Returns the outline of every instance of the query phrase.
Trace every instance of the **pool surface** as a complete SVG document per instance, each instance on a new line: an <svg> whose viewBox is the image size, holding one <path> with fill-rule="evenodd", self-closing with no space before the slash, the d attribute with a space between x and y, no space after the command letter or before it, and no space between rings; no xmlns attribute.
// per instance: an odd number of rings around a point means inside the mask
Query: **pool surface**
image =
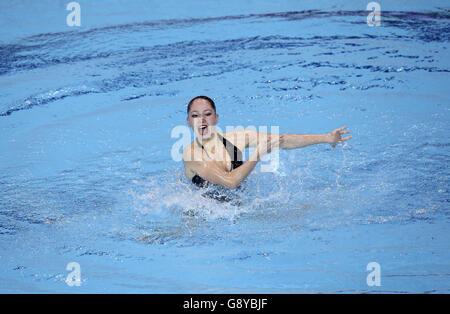
<svg viewBox="0 0 450 314"><path fill-rule="evenodd" d="M156 1L81 1L81 27L66 25L66 1L29 1L2 1L0 9L0 292L9 293L450 293L450 208L449 204L450 118L449 76L450 66L450 17L448 1L381 1L381 26L368 26L365 1L283 1ZM240 202L221 203L207 198L185 178L182 162L174 160L170 152L179 138L171 136L174 128L186 125L186 104L193 96L205 94L216 100L220 127L235 126L278 126L280 133L324 133L346 125L354 138L334 150L326 144L279 152L279 166L268 172L259 164L234 195ZM71 281L78 267L79 282Z"/></svg>

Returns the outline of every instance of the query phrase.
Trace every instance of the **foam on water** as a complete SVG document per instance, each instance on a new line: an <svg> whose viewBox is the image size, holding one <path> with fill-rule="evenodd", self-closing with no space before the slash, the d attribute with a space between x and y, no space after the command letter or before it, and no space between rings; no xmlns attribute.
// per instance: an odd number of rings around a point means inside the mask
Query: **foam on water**
<svg viewBox="0 0 450 314"><path fill-rule="evenodd" d="M288 200L289 196L284 193L282 187L275 192L265 194L261 193L258 195L251 191L254 187L258 191L258 178L250 189L250 183L246 182L238 190L228 191L219 187L213 187L200 189L193 185L184 178L184 173L175 173L175 178L179 178L174 182L174 173L170 172L169 174L164 175L141 182L135 181L136 188L127 192L133 198L133 209L141 213L158 217L186 215L202 219L209 220L224 219L232 221L239 218L240 215L256 211L261 208L266 208L275 201ZM221 201L208 196L208 192L218 190L229 197L229 201ZM281 176L275 172L275 178L273 182L281 182ZM261 183L265 180L260 179Z"/></svg>

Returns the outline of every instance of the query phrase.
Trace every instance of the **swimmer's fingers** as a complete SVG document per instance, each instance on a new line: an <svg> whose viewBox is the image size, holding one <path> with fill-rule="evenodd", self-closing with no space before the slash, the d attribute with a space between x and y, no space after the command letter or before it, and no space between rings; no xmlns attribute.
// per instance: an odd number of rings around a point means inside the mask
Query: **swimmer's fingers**
<svg viewBox="0 0 450 314"><path fill-rule="evenodd" d="M342 138L341 141L342 142L349 140L353 137L351 136L347 136L349 137Z"/></svg>
<svg viewBox="0 0 450 314"><path fill-rule="evenodd" d="M353 136L348 136L344 138L341 136L344 134L348 134L351 132L347 130L344 131L342 131L348 127L345 126L337 129L336 129L330 133L332 138L330 142L331 145L333 149L335 148L337 144L341 144L346 141L350 140L352 137Z"/></svg>
<svg viewBox="0 0 450 314"><path fill-rule="evenodd" d="M343 127L333 130L330 134L332 138L332 143L330 144L336 144L341 142L342 140L342 135L344 134L348 134L351 132L347 130L344 130L348 127L344 126Z"/></svg>
<svg viewBox="0 0 450 314"><path fill-rule="evenodd" d="M353 137L351 136L347 136L349 137L341 138L337 143L337 144L341 144L346 141L350 140ZM332 144L331 145L333 149L336 147L336 143L334 143Z"/></svg>

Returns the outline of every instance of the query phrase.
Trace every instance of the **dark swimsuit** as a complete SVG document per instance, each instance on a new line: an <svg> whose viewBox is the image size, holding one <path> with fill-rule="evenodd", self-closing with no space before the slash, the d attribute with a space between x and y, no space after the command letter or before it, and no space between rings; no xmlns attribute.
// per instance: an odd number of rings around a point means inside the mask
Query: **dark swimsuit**
<svg viewBox="0 0 450 314"><path fill-rule="evenodd" d="M220 134L216 133L218 137L222 139L222 141L228 153L231 158L231 170L235 169L243 164L242 157L242 152L234 145L222 136ZM216 189L216 190L208 192L205 196L211 197L220 201L229 201L228 195L225 195ZM192 178L192 182L199 187L202 188L210 187L212 184L198 175L197 174ZM202 149L205 150L203 146L202 144Z"/></svg>

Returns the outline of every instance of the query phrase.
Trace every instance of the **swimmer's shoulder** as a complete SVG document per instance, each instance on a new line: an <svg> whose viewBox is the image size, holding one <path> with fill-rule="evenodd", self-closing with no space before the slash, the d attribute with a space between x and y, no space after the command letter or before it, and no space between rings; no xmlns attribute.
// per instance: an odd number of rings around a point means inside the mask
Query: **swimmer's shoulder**
<svg viewBox="0 0 450 314"><path fill-rule="evenodd" d="M257 132L252 130L237 130L235 131L222 133L221 135L234 145L238 147L238 149L242 151L249 146L249 144L252 140L256 136Z"/></svg>
<svg viewBox="0 0 450 314"><path fill-rule="evenodd" d="M186 177L190 180L196 175L195 171L192 170L190 162L195 161L195 157L197 156L201 156L202 152L198 150L194 142L191 143L191 144L183 149L182 156L183 162L184 164Z"/></svg>
<svg viewBox="0 0 450 314"><path fill-rule="evenodd" d="M201 155L201 149L195 145L195 142L192 142L192 143L183 149L182 156L183 162L185 162L194 161L194 157L198 156L199 154L197 153L200 153L200 157Z"/></svg>

